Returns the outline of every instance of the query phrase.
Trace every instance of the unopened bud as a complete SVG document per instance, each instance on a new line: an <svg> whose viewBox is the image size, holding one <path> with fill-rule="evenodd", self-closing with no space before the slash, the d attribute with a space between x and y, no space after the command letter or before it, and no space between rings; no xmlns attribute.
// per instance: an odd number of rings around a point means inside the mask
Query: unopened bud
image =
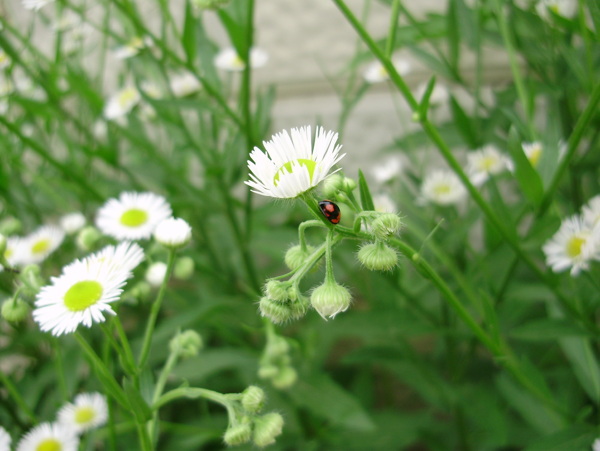
<svg viewBox="0 0 600 451"><path fill-rule="evenodd" d="M275 376L271 378L271 382L274 387L278 389L283 390L289 388L294 385L298 378L297 371L291 366L287 365L280 368L278 372Z"/></svg>
<svg viewBox="0 0 600 451"><path fill-rule="evenodd" d="M324 319L333 318L339 313L348 309L351 302L351 293L343 286L338 284L334 281L326 281L321 285L314 289L311 295L310 302L312 306Z"/></svg>
<svg viewBox="0 0 600 451"><path fill-rule="evenodd" d="M362 246L357 255L358 259L367 269L372 270L388 271L393 269L398 263L398 256L395 250L380 241L375 243L370 243Z"/></svg>
<svg viewBox="0 0 600 451"><path fill-rule="evenodd" d="M8 236L14 235L20 232L22 228L22 224L19 220L15 218L10 217L0 221L0 231L3 235Z"/></svg>
<svg viewBox="0 0 600 451"><path fill-rule="evenodd" d="M230 427L226 431L223 438L226 445L233 446L240 445L246 443L250 441L252 437L252 428L250 423L245 423Z"/></svg>
<svg viewBox="0 0 600 451"><path fill-rule="evenodd" d="M336 173L336 174L331 175L324 180L322 184L322 191L325 197L331 198L335 198L339 191L343 190L344 186L344 177L340 174Z"/></svg>
<svg viewBox="0 0 600 451"><path fill-rule="evenodd" d="M127 293L130 296L140 301L144 301L148 299L152 291L150 284L144 281L140 281L133 286Z"/></svg>
<svg viewBox="0 0 600 451"><path fill-rule="evenodd" d="M285 302L289 300L288 289L290 286L290 282L282 282L275 280L269 280L265 285L264 290L267 297L275 301L280 302Z"/></svg>
<svg viewBox="0 0 600 451"><path fill-rule="evenodd" d="M268 318L273 322L277 324L282 323L288 321L292 317L292 313L291 309L289 305L274 301L266 297L261 297L259 304L259 308L261 315Z"/></svg>
<svg viewBox="0 0 600 451"><path fill-rule="evenodd" d="M34 297L39 291L44 284L44 281L41 276L41 271L39 265L35 264L28 264L20 271L19 278L23 284L23 289L22 293L26 296L30 297Z"/></svg>
<svg viewBox="0 0 600 451"><path fill-rule="evenodd" d="M290 247L286 253L284 260L286 265L293 271L297 270L304 264L314 251L314 247L307 245L304 251L300 245L295 245Z"/></svg>
<svg viewBox="0 0 600 451"><path fill-rule="evenodd" d="M181 358L188 358L196 356L203 347L203 342L201 336L196 332L192 330L186 330L174 336L171 340L169 344L170 351L173 353L177 353Z"/></svg>
<svg viewBox="0 0 600 451"><path fill-rule="evenodd" d="M174 266L173 273L175 278L182 280L187 280L192 276L194 272L195 266L194 262L192 258L188 256L184 256L177 259Z"/></svg>
<svg viewBox="0 0 600 451"><path fill-rule="evenodd" d="M163 262L156 262L149 266L145 274L145 279L151 286L155 287L159 287L163 282L166 276L167 270L167 265Z"/></svg>
<svg viewBox="0 0 600 451"><path fill-rule="evenodd" d="M283 417L278 413L272 412L255 419L254 424L254 428L253 441L256 446L263 447L274 443L277 436L281 434L284 423Z"/></svg>
<svg viewBox="0 0 600 451"><path fill-rule="evenodd" d="M275 335L269 339L266 349L266 353L272 358L278 357L288 353L290 347L288 341L284 338L280 336Z"/></svg>
<svg viewBox="0 0 600 451"><path fill-rule="evenodd" d="M396 214L392 213L383 213L376 218L372 221L371 226L372 230L376 237L382 240L388 239L397 233L398 233L402 226L402 222L400 218Z"/></svg>
<svg viewBox="0 0 600 451"><path fill-rule="evenodd" d="M268 364L266 365L262 365L259 367L258 374L259 378L264 379L271 379L277 375L279 371L279 368L274 365Z"/></svg>
<svg viewBox="0 0 600 451"><path fill-rule="evenodd" d="M253 414L260 412L264 406L266 400L266 396L264 390L257 386L251 385L244 390L241 401L243 407L248 413Z"/></svg>
<svg viewBox="0 0 600 451"><path fill-rule="evenodd" d="M355 180L348 177L344 177L343 182L343 187L344 191L348 192L352 192L357 186L357 184Z"/></svg>
<svg viewBox="0 0 600 451"><path fill-rule="evenodd" d="M85 226L77 235L76 242L78 247L82 250L87 252L92 250L96 247L98 242L102 237L102 235L99 230L92 226Z"/></svg>
<svg viewBox="0 0 600 451"><path fill-rule="evenodd" d="M28 315L30 310L28 304L20 298L14 299L9 299L5 301L2 305L1 312L2 316L8 321L13 322L19 322L24 320Z"/></svg>

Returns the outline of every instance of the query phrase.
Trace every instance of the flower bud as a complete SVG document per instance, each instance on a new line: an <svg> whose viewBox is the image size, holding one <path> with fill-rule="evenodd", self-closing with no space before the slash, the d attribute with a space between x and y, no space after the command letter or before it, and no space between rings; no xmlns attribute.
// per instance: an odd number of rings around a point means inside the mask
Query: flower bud
<svg viewBox="0 0 600 451"><path fill-rule="evenodd" d="M226 444L230 446L240 445L246 443L250 441L252 437L252 428L250 423L244 423L228 428L225 433L223 439Z"/></svg>
<svg viewBox="0 0 600 451"><path fill-rule="evenodd" d="M283 390L289 388L294 385L298 378L297 372L292 366L286 365L287 366L282 366L274 377L270 378L273 386L278 389Z"/></svg>
<svg viewBox="0 0 600 451"><path fill-rule="evenodd" d="M148 299L150 295L152 290L150 284L144 281L139 281L141 282L136 283L132 288L127 291L127 295L128 295L140 301L144 301Z"/></svg>
<svg viewBox="0 0 600 451"><path fill-rule="evenodd" d="M25 319L28 315L30 310L28 304L20 298L14 299L9 299L5 301L2 305L1 311L1 315L8 321L13 322L19 322Z"/></svg>
<svg viewBox="0 0 600 451"><path fill-rule="evenodd" d="M334 281L326 281L323 284L313 290L310 300L312 306L324 319L333 318L339 313L348 309L351 302L351 293L343 286L338 284Z"/></svg>
<svg viewBox="0 0 600 451"><path fill-rule="evenodd" d="M93 250L96 246L98 242L102 237L102 234L95 227L91 226L87 226L80 230L77 236L76 241L78 247L82 250L87 252Z"/></svg>
<svg viewBox="0 0 600 451"><path fill-rule="evenodd" d="M386 240L397 233L398 233L402 226L402 222L398 215L391 213L383 213L376 218L372 221L371 226L372 230L376 237L382 240Z"/></svg>
<svg viewBox="0 0 600 451"><path fill-rule="evenodd" d="M149 266L145 274L145 279L151 286L155 287L159 287L163 282L166 276L167 270L167 265L163 262L156 262Z"/></svg>
<svg viewBox="0 0 600 451"><path fill-rule="evenodd" d="M261 315L268 318L273 322L277 324L285 322L289 320L292 316L291 307L287 304L283 304L272 300L266 297L262 297L259 302L259 308Z"/></svg>
<svg viewBox="0 0 600 451"><path fill-rule="evenodd" d="M187 280L194 274L195 264L192 258L188 256L184 256L177 259L174 266L173 273L175 278L182 280Z"/></svg>
<svg viewBox="0 0 600 451"><path fill-rule="evenodd" d="M8 236L14 235L20 232L22 228L22 224L19 220L15 218L10 217L0 221L0 231L3 235Z"/></svg>
<svg viewBox="0 0 600 451"><path fill-rule="evenodd" d="M290 303L290 306L292 314L292 318L296 320L303 318L307 314L310 303L303 295L300 298Z"/></svg>
<svg viewBox="0 0 600 451"><path fill-rule="evenodd" d="M286 253L284 260L286 265L293 271L299 269L306 261L314 251L314 247L307 245L305 251L303 251L300 245L295 245L290 247Z"/></svg>
<svg viewBox="0 0 600 451"><path fill-rule="evenodd" d="M288 353L290 348L288 341L284 338L280 336L275 335L270 338L267 344L266 350L265 352L269 357L273 358L278 357L284 355Z"/></svg>
<svg viewBox="0 0 600 451"><path fill-rule="evenodd" d="M185 220L178 218L169 218L161 221L156 227L153 233L154 239L159 243L168 248L175 249L181 248L190 242L192 235L192 230L189 224Z"/></svg>
<svg viewBox="0 0 600 451"><path fill-rule="evenodd" d="M22 293L26 296L30 297L34 297L39 291L45 282L41 276L41 271L39 265L35 264L29 264L24 267L19 274L19 278L24 286Z"/></svg>
<svg viewBox="0 0 600 451"><path fill-rule="evenodd" d="M352 192L357 186L357 185L356 181L351 178L347 177L344 177L343 182L343 190L347 192Z"/></svg>
<svg viewBox="0 0 600 451"><path fill-rule="evenodd" d="M398 256L395 250L380 241L367 244L361 247L358 253L358 259L367 269L372 270L388 271L393 269L398 263Z"/></svg>
<svg viewBox="0 0 600 451"><path fill-rule="evenodd" d="M264 289L266 296L270 299L274 301L281 302L285 302L289 300L288 289L291 283L287 282L282 282L275 280L269 280L265 285Z"/></svg>
<svg viewBox="0 0 600 451"><path fill-rule="evenodd" d="M74 212L65 215L60 218L60 226L67 234L72 235L79 231L85 226L86 222L86 218L82 213L78 212Z"/></svg>
<svg viewBox="0 0 600 451"><path fill-rule="evenodd" d="M277 436L281 434L284 423L283 417L278 413L272 412L255 419L254 424L254 428L253 441L256 446L263 447L274 443Z"/></svg>
<svg viewBox="0 0 600 451"><path fill-rule="evenodd" d="M277 366L270 364L265 364L267 365L262 365L260 366L258 371L258 375L260 379L271 379L276 376L279 372L279 368Z"/></svg>
<svg viewBox="0 0 600 451"><path fill-rule="evenodd" d="M264 391L260 388L256 386L252 385L243 390L241 402L243 407L248 413L253 414L260 412L264 406L266 400L266 396Z"/></svg>
<svg viewBox="0 0 600 451"><path fill-rule="evenodd" d="M177 353L182 358L188 358L196 356L203 347L203 342L201 336L196 332L192 330L186 330L179 333L172 338L169 344L169 348L172 353Z"/></svg>
<svg viewBox="0 0 600 451"><path fill-rule="evenodd" d="M336 173L331 175L324 180L322 184L322 191L325 197L332 198L336 197L339 191L343 190L344 186L344 178L340 173Z"/></svg>

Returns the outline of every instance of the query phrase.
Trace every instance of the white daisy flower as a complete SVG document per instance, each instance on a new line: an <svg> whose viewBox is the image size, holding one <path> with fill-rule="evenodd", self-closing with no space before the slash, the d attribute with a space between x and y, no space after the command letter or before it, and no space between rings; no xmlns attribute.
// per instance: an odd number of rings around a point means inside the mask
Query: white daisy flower
<svg viewBox="0 0 600 451"><path fill-rule="evenodd" d="M11 437L5 429L0 426L0 451L10 451Z"/></svg>
<svg viewBox="0 0 600 451"><path fill-rule="evenodd" d="M63 230L68 234L73 234L77 232L86 225L86 218L82 213L78 212L74 212L65 215L60 218L60 225Z"/></svg>
<svg viewBox="0 0 600 451"><path fill-rule="evenodd" d="M233 47L223 48L215 57L214 62L215 66L223 70L238 72L244 70L245 64ZM262 49L254 47L250 49L250 68L258 68L264 66L268 60L268 54Z"/></svg>
<svg viewBox="0 0 600 451"><path fill-rule="evenodd" d="M38 11L40 9L46 5L54 2L54 0L22 0L22 4L25 9Z"/></svg>
<svg viewBox="0 0 600 451"><path fill-rule="evenodd" d="M393 199L387 194L383 193L380 193L373 196L373 203L376 211L384 213L393 213L397 212L397 206Z"/></svg>
<svg viewBox="0 0 600 451"><path fill-rule="evenodd" d="M441 205L446 205L457 204L465 198L467 192L463 185L455 173L447 170L435 170L426 176L423 181L421 187L421 194L425 200Z"/></svg>
<svg viewBox="0 0 600 451"><path fill-rule="evenodd" d="M542 144L538 141L533 142L523 142L521 145L524 153L527 158L531 164L534 169L538 165L543 149Z"/></svg>
<svg viewBox="0 0 600 451"><path fill-rule="evenodd" d="M92 256L82 260L77 260L64 268L61 276L51 278L51 284L43 287L37 295L33 315L34 321L38 323L42 331L49 331L55 336L74 332L81 323L88 328L95 322L105 322L104 313L116 315L110 304L119 300L123 286L131 274L126 268L120 268L111 260Z"/></svg>
<svg viewBox="0 0 600 451"><path fill-rule="evenodd" d="M86 431L97 428L105 424L108 418L108 408L105 396L98 393L81 393L75 397L73 403L68 403L59 410L57 415L59 423L69 427L79 434Z"/></svg>
<svg viewBox="0 0 600 451"><path fill-rule="evenodd" d="M372 167L371 172L374 178L378 183L383 184L388 182L396 177L402 172L403 168L403 164L401 159L397 156L391 156Z"/></svg>
<svg viewBox="0 0 600 451"><path fill-rule="evenodd" d="M560 16L567 18L573 18L577 13L577 0L539 0L536 6L536 10L539 16L548 21L551 17L550 11Z"/></svg>
<svg viewBox="0 0 600 451"><path fill-rule="evenodd" d="M167 272L167 265L163 262L156 262L151 265L148 268L145 275L145 279L150 285L154 287L158 287L162 284Z"/></svg>
<svg viewBox="0 0 600 451"><path fill-rule="evenodd" d="M175 97L185 97L198 91L201 89L201 84L196 76L190 72L186 72L176 75L172 76L169 83L171 91Z"/></svg>
<svg viewBox="0 0 600 451"><path fill-rule="evenodd" d="M57 423L42 423L30 430L19 442L15 451L36 451L49 450L72 451L77 451L79 444L79 439L74 430L67 426Z"/></svg>
<svg viewBox="0 0 600 451"><path fill-rule="evenodd" d="M186 245L191 239L192 230L189 224L184 220L180 218L167 218L158 224L153 234L156 241L167 247L177 248Z"/></svg>
<svg viewBox="0 0 600 451"><path fill-rule="evenodd" d="M8 56L4 50L0 49L0 70L7 68L10 65L11 61L10 57Z"/></svg>
<svg viewBox="0 0 600 451"><path fill-rule="evenodd" d="M554 272L560 272L565 270L571 268L570 274L574 276L578 275L581 270L588 270L591 259L598 259L598 238L593 236L592 231L584 222L582 218L578 216L574 216L564 220L559 229L551 239L543 246L543 250L546 256L546 264L551 267Z"/></svg>
<svg viewBox="0 0 600 451"><path fill-rule="evenodd" d="M278 198L294 198L316 186L326 178L333 166L343 158L346 154L338 155L342 145L336 144L338 134L331 131L325 131L322 127L318 127L315 134L314 144L311 139L311 126L291 129L291 137L286 130L274 135L271 140L263 142L266 152L256 147L250 154L249 167L251 180L244 182L251 187L253 192L266 196Z"/></svg>
<svg viewBox="0 0 600 451"><path fill-rule="evenodd" d="M126 116L137 104L141 98L140 94L136 87L130 86L122 89L108 99L103 112L104 116L107 120L114 120Z"/></svg>
<svg viewBox="0 0 600 451"><path fill-rule="evenodd" d="M471 152L467 156L467 171L472 182L475 186L479 186L486 182L490 175L495 175L512 168L512 162L492 145L488 145Z"/></svg>
<svg viewBox="0 0 600 451"><path fill-rule="evenodd" d="M108 263L112 265L117 269L131 273L144 259L144 253L142 248L138 244L127 241L124 241L115 246L110 245L91 255L91 257Z"/></svg>
<svg viewBox="0 0 600 451"><path fill-rule="evenodd" d="M377 60L368 65L363 74L364 79L369 83L377 83L385 81L389 79L389 75L387 71L384 67L379 60ZM404 76L411 72L411 66L409 62L403 59L396 59L392 61L395 68L399 75Z"/></svg>
<svg viewBox="0 0 600 451"><path fill-rule="evenodd" d="M118 199L109 199L97 212L96 224L100 231L119 240L131 240L148 239L152 234L158 223L172 215L171 208L164 197L151 193L122 192Z"/></svg>
<svg viewBox="0 0 600 451"><path fill-rule="evenodd" d="M58 227L47 225L48 226L43 226L24 238L22 243L23 257L20 263L23 264L40 263L48 257L53 252L57 249L64 239L64 231Z"/></svg>
<svg viewBox="0 0 600 451"><path fill-rule="evenodd" d="M587 204L582 207L582 216L584 224L591 229L595 228L595 227L600 225L600 195L597 195L589 200Z"/></svg>
<svg viewBox="0 0 600 451"><path fill-rule="evenodd" d="M22 238L14 236L7 238L7 243L6 248L4 253L4 257L11 267L19 265L25 261L26 252Z"/></svg>
<svg viewBox="0 0 600 451"><path fill-rule="evenodd" d="M145 46L145 41L141 37L135 36L129 40L126 44L116 47L113 51L114 56L118 59L127 59L132 57L138 54Z"/></svg>

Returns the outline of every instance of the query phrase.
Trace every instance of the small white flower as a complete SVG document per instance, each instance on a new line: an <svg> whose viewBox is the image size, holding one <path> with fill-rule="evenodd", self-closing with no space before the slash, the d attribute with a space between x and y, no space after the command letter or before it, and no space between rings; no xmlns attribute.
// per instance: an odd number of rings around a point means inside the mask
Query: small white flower
<svg viewBox="0 0 600 451"><path fill-rule="evenodd" d="M159 86L155 83L147 80L142 82L140 86L143 93L148 97L152 99L158 99L163 96L162 92Z"/></svg>
<svg viewBox="0 0 600 451"><path fill-rule="evenodd" d="M577 12L577 0L539 0L535 7L538 15L548 21L551 17L550 10L557 15L567 18L573 18Z"/></svg>
<svg viewBox="0 0 600 451"><path fill-rule="evenodd" d="M174 247L174 248L183 246L188 243L191 239L192 230L188 223L184 220L179 218L167 218L158 224L154 232L154 237L156 241L167 247Z"/></svg>
<svg viewBox="0 0 600 451"><path fill-rule="evenodd" d="M115 246L111 245L107 246L89 257L104 261L112 265L117 269L131 273L144 259L144 253L142 248L138 244L127 241L124 241Z"/></svg>
<svg viewBox="0 0 600 451"><path fill-rule="evenodd" d="M60 218L60 225L63 230L68 234L73 234L79 231L86 223L86 218L82 213L78 212L74 212L65 215Z"/></svg>
<svg viewBox="0 0 600 451"><path fill-rule="evenodd" d="M119 240L131 240L148 239L161 221L171 216L171 208L164 197L151 193L122 192L118 199L110 199L99 209L96 219L96 224L100 231Z"/></svg>
<svg viewBox="0 0 600 451"><path fill-rule="evenodd" d="M578 275L581 270L588 270L590 260L598 258L598 240L593 236L592 231L584 222L582 218L578 216L574 216L564 220L559 229L551 239L543 246L543 250L546 256L546 264L551 267L554 272L561 272L571 267L570 273L574 276Z"/></svg>
<svg viewBox="0 0 600 451"><path fill-rule="evenodd" d="M543 149L542 144L538 141L533 142L522 142L522 148L524 153L534 169L538 165Z"/></svg>
<svg viewBox="0 0 600 451"><path fill-rule="evenodd" d="M584 224L589 228L592 229L600 225L600 195L597 195L589 200L587 204L583 206L582 211L582 216Z"/></svg>
<svg viewBox="0 0 600 451"><path fill-rule="evenodd" d="M379 60L377 60L368 65L364 72L363 76L366 81L370 83L377 83L382 82L389 79L389 75L387 71L384 67ZM403 59L396 59L392 61L395 68L399 75L404 76L411 72L411 66L409 62Z"/></svg>
<svg viewBox="0 0 600 451"><path fill-rule="evenodd" d="M598 439L595 439L592 445L592 451L600 451L600 438L596 438Z"/></svg>
<svg viewBox="0 0 600 451"><path fill-rule="evenodd" d="M79 434L86 431L97 428L105 424L108 418L108 408L105 396L98 393L81 393L75 397L73 403L68 403L59 410L57 415L59 423L69 427Z"/></svg>
<svg viewBox="0 0 600 451"><path fill-rule="evenodd" d="M72 451L77 451L79 444L79 439L74 430L67 426L57 423L42 423L32 429L22 437L17 446L16 451L34 451L49 450Z"/></svg>
<svg viewBox="0 0 600 451"><path fill-rule="evenodd" d="M487 145L480 149L470 152L467 156L468 163L467 167L467 171L473 184L476 186L480 186L488 180L489 176L501 173L501 172L512 168L512 163L507 157L503 155L492 145Z"/></svg>
<svg viewBox="0 0 600 451"><path fill-rule="evenodd" d="M185 72L177 75L172 76L169 83L171 91L175 97L185 97L196 92L201 89L201 84L198 79L195 75L189 72Z"/></svg>
<svg viewBox="0 0 600 451"><path fill-rule="evenodd" d="M132 57L138 54L145 46L145 41L140 37L137 36L132 38L125 44L114 49L113 54L118 59L127 59Z"/></svg>
<svg viewBox="0 0 600 451"><path fill-rule="evenodd" d="M321 127L317 128L313 144L311 137L311 126L291 129L291 135L285 130L273 136L271 140L263 142L266 152L256 147L250 154L250 159L248 163L251 181L244 182L251 187L253 192L266 196L278 198L294 198L316 186L326 178L333 166L343 158L346 154L338 155L342 145L336 144L338 135L334 132L325 130Z"/></svg>
<svg viewBox="0 0 600 451"><path fill-rule="evenodd" d="M110 304L119 300L123 286L131 274L126 268L119 268L113 260L91 256L82 260L77 260L63 268L62 274L58 277L51 278L51 284L43 287L37 295L33 315L34 321L38 323L42 331L49 331L56 336L74 332L81 323L88 328L95 322L105 322L104 313L116 315Z"/></svg>
<svg viewBox="0 0 600 451"><path fill-rule="evenodd" d="M22 243L23 257L20 263L23 264L39 263L46 259L62 242L64 238L64 231L58 227L54 226L43 226L24 238Z"/></svg>
<svg viewBox="0 0 600 451"><path fill-rule="evenodd" d="M109 98L105 106L103 114L107 120L114 120L126 116L137 104L141 98L140 94L136 87L130 86L120 90L116 94Z"/></svg>
<svg viewBox="0 0 600 451"><path fill-rule="evenodd" d="M157 262L149 266L147 270L145 275L145 279L150 285L154 287L158 287L162 284L167 272L167 265L163 262Z"/></svg>
<svg viewBox="0 0 600 451"><path fill-rule="evenodd" d="M455 173L445 170L437 170L432 172L425 177L421 186L421 194L425 200L441 205L446 205L457 204L465 198L467 192Z"/></svg>
<svg viewBox="0 0 600 451"><path fill-rule="evenodd" d="M5 429L0 426L0 451L10 451L11 437Z"/></svg>
<svg viewBox="0 0 600 451"><path fill-rule="evenodd" d="M245 69L245 64L233 47L229 47L221 50L215 57L214 62L215 66L223 70L239 72ZM250 68L258 68L264 66L268 60L268 54L262 49L254 47L250 49Z"/></svg>
<svg viewBox="0 0 600 451"><path fill-rule="evenodd" d="M53 0L22 0L22 4L25 9L37 11L46 5L51 3L55 1Z"/></svg>
<svg viewBox="0 0 600 451"><path fill-rule="evenodd" d="M387 213L393 213L397 212L397 206L393 199L389 195L384 193L380 193L373 196L373 202L375 209L375 211Z"/></svg>
<svg viewBox="0 0 600 451"><path fill-rule="evenodd" d="M7 242L6 249L4 253L4 256L10 266L14 267L14 266L22 264L28 254L24 245L23 238L13 236L7 238Z"/></svg>
<svg viewBox="0 0 600 451"><path fill-rule="evenodd" d="M396 177L401 173L403 169L403 165L402 160L396 156L392 156L387 158L381 162L372 167L371 172L374 178L378 183L383 184L388 182Z"/></svg>
<svg viewBox="0 0 600 451"><path fill-rule="evenodd" d="M449 98L449 93L447 87L441 83L436 82L429 99L429 106L436 106L441 105L447 102ZM416 96L417 100L422 99L426 91L428 83L421 83L417 88L416 92Z"/></svg>
<svg viewBox="0 0 600 451"><path fill-rule="evenodd" d="M11 61L10 57L8 56L4 50L0 49L0 70L7 68L10 65Z"/></svg>

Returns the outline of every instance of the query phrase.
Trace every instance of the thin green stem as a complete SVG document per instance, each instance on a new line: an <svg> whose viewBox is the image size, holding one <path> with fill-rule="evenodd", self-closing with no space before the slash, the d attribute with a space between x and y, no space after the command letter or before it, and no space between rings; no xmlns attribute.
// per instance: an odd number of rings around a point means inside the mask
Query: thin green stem
<svg viewBox="0 0 600 451"><path fill-rule="evenodd" d="M326 261L326 265L325 282L333 284L335 283L335 279L333 271L333 262L332 251L334 240L333 242L335 232L334 229L329 229L326 239L325 257Z"/></svg>
<svg viewBox="0 0 600 451"><path fill-rule="evenodd" d="M398 26L398 22L401 8L400 9L401 4L400 0L393 0L392 6L392 10L390 16L390 22L386 44L385 54L387 58L391 58L394 48L396 38L396 34Z"/></svg>
<svg viewBox="0 0 600 451"><path fill-rule="evenodd" d="M142 347L138 359L138 366L140 370L143 370L148 358L151 345L152 337L158 316L166 291L167 286L172 272L175 260L176 251L170 248L167 263L167 270L159 290L157 297L152 306L146 327L144 335Z"/></svg>

